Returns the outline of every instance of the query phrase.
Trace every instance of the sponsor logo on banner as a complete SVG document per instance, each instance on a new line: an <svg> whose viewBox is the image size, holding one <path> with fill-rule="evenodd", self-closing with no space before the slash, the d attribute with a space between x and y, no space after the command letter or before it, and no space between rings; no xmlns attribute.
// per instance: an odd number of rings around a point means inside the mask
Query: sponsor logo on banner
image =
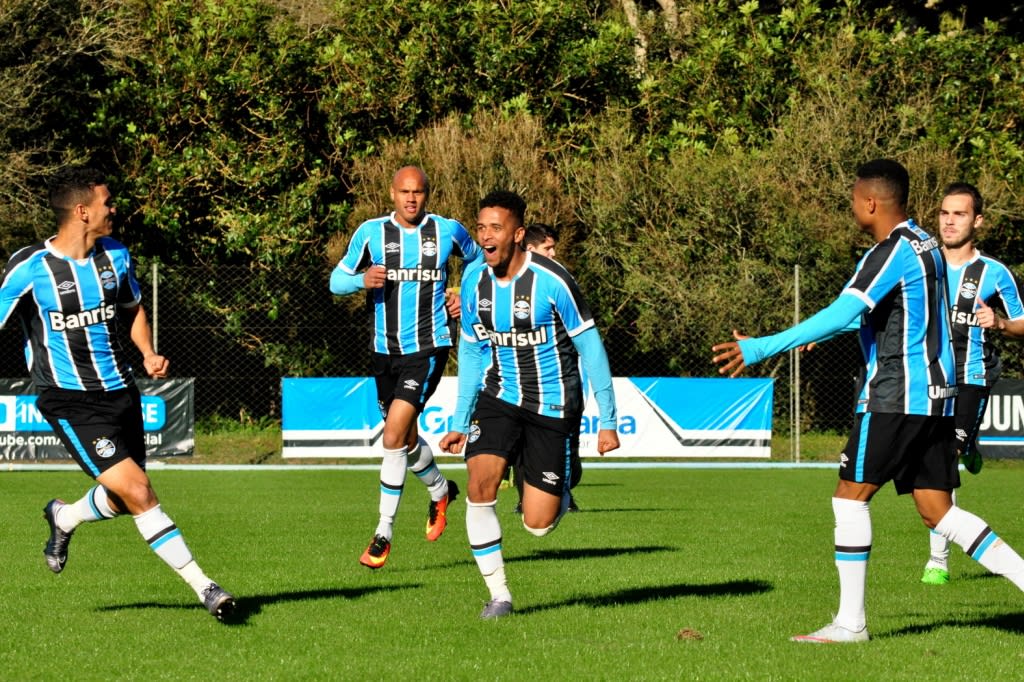
<svg viewBox="0 0 1024 682"><path fill-rule="evenodd" d="M138 379L141 397L141 412L147 456L191 455L194 444L194 405L193 379L177 378L161 380ZM34 459L66 459L70 457L57 436L37 408L37 399L29 379L0 379L0 458L9 460ZM113 455L115 444L108 438L100 438L91 444L98 457L105 458Z"/></svg>

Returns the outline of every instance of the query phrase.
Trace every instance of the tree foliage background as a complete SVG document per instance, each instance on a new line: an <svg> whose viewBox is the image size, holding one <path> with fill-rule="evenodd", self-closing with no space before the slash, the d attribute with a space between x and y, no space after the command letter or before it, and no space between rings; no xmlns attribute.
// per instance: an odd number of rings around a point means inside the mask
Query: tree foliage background
<svg viewBox="0 0 1024 682"><path fill-rule="evenodd" d="M1024 93L1022 3L826 1L527 0L449 3L388 0L0 0L0 208L0 256L53 231L43 188L54 170L67 163L91 163L110 172L118 194L122 236L143 263L204 267L204 286L176 287L173 266L160 287L219 328L220 337L282 375L363 373L363 358L345 351L366 341L361 335L312 335L308 330L356 325L359 302L309 303L309 291L326 297L326 278L358 221L390 210L386 186L402 163L422 164L434 182L431 209L473 225L478 197L496 186L520 190L530 202L530 217L562 227L562 256L581 281L605 329L616 374L709 374L709 346L737 328L755 335L792 324L792 269L800 265L802 309L813 312L836 296L866 242L853 228L847 207L852 173L861 162L879 156L898 158L912 173L911 213L933 228L940 187L959 178L978 184L988 203L983 246L1015 267L1024 263L1024 138L1019 121ZM1019 373L1022 354L1008 346L1007 366ZM242 286L219 278L240 269L248 273Z"/></svg>

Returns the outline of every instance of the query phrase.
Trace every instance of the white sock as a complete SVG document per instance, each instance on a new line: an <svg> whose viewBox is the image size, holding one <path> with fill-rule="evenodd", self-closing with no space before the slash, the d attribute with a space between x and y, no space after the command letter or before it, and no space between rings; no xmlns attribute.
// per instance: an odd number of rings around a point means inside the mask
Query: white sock
<svg viewBox="0 0 1024 682"><path fill-rule="evenodd" d="M496 500L486 503L475 503L467 501L466 520L467 533L473 555L490 593L491 598L511 602L512 598L507 585L501 548L502 534L499 520L495 510Z"/></svg>
<svg viewBox="0 0 1024 682"><path fill-rule="evenodd" d="M948 571L949 545L949 540L936 530L932 528L929 532L929 539L930 555L925 567L926 570L930 568L937 568ZM955 490L951 492L953 506L957 504L956 492Z"/></svg>
<svg viewBox="0 0 1024 682"><path fill-rule="evenodd" d="M940 533L933 529L929 531L929 541L930 553L929 558L924 569L937 568L948 571L949 541Z"/></svg>
<svg viewBox="0 0 1024 682"><path fill-rule="evenodd" d="M196 591L197 595L211 582L199 568L194 559L179 530L158 504L149 510L133 517L140 533L156 554L170 566Z"/></svg>
<svg viewBox="0 0 1024 682"><path fill-rule="evenodd" d="M872 539L872 529L868 502L835 498L831 498L836 523L834 532L835 544L835 561L839 575L840 589L840 605L834 622L848 629L858 631L864 628L866 623L865 602L867 563L870 555Z"/></svg>
<svg viewBox="0 0 1024 682"><path fill-rule="evenodd" d="M110 507L106 489L100 485L96 485L88 491L82 498L75 502L61 507L56 517L56 523L64 532L71 532L79 525L83 523L107 520L116 517L117 513Z"/></svg>
<svg viewBox="0 0 1024 682"><path fill-rule="evenodd" d="M432 450L429 444L421 438L413 449L408 454L408 467L428 489L432 501L440 501L449 494L447 480L440 471L435 462Z"/></svg>
<svg viewBox="0 0 1024 682"><path fill-rule="evenodd" d="M179 574L192 588L201 602L203 599L202 590L209 586L213 581L206 575L194 560L187 564L178 571Z"/></svg>
<svg viewBox="0 0 1024 682"><path fill-rule="evenodd" d="M392 538L394 521L401 499L406 471L407 454L405 446L394 450L384 449L380 475L380 495L379 510L380 518L376 533L389 540Z"/></svg>
<svg viewBox="0 0 1024 682"><path fill-rule="evenodd" d="M984 520L961 508L953 506L936 526L936 530L951 541L962 547L966 553L992 573L1006 577L1020 589L1024 591L1024 560L1007 544L994 533Z"/></svg>

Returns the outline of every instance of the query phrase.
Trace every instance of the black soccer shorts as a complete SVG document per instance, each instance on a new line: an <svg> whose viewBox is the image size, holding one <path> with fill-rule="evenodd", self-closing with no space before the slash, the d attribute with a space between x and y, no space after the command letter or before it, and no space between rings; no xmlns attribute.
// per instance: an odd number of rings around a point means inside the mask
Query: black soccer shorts
<svg viewBox="0 0 1024 682"><path fill-rule="evenodd" d="M137 386L113 391L82 391L45 387L40 390L36 404L38 410L51 426L75 461L91 477L96 478L104 472L125 459L132 459L144 470L146 455L140 396Z"/></svg>
<svg viewBox="0 0 1024 682"><path fill-rule="evenodd" d="M415 407L417 414L421 413L426 403L436 390L444 371L451 348L446 347L408 355L393 355L373 353L372 368L381 413L385 418L392 402L396 399L400 399L411 404Z"/></svg>
<svg viewBox="0 0 1024 682"><path fill-rule="evenodd" d="M954 435L954 419L950 417L865 412L856 415L851 435L840 457L840 479L852 482L882 485L892 479L899 495L909 493L916 489L952 490L960 485L960 481Z"/></svg>
<svg viewBox="0 0 1024 682"><path fill-rule="evenodd" d="M495 454L516 465L517 475L530 486L560 497L564 490L573 488L582 474L578 456L580 418L556 418L538 414L496 398L480 394L471 421L465 453L466 460L478 454Z"/></svg>

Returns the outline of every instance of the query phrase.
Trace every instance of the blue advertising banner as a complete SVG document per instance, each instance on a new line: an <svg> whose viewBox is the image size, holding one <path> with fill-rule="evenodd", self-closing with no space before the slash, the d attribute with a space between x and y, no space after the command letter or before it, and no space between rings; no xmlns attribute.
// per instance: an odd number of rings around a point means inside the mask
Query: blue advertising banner
<svg viewBox="0 0 1024 682"><path fill-rule="evenodd" d="M194 380L189 377L160 380L139 379L147 456L171 456L192 455L194 450ZM30 379L0 379L0 459L12 460L72 459L35 406L37 398Z"/></svg>
<svg viewBox="0 0 1024 682"><path fill-rule="evenodd" d="M618 416L618 431L621 448L612 454L617 457L659 458L672 457L717 458L766 458L770 456L773 379L640 378L614 378ZM287 378L282 380L283 456L287 458L306 457L379 457L383 420L376 399L374 382L367 378ZM457 395L457 378L446 376L420 416L419 432L438 454L437 442L450 428ZM595 400L589 399L580 424L580 452L583 457L597 456L598 415Z"/></svg>

